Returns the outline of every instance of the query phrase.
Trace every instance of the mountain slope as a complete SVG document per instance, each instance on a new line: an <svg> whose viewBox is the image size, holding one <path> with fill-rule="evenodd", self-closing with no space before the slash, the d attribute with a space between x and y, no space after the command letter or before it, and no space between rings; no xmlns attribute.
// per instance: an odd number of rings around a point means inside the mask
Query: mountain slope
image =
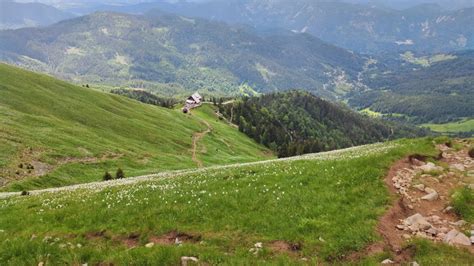
<svg viewBox="0 0 474 266"><path fill-rule="evenodd" d="M276 30L262 34L247 28L160 13L154 11L144 16L112 13L97 13L63 22L41 29L23 29L12 31L0 31L0 59L35 70L50 73L58 77L78 83L100 84L108 89L115 87L144 89L162 96L185 96L197 90L207 95L224 96L261 92L265 93L292 89L303 89L329 100L347 100L350 106L363 109L368 108L387 114L395 113L416 117L415 122L443 122L474 116L469 103L472 98L472 69L474 62L470 51L417 57L410 52L404 53L401 60L398 53L378 56L370 58L328 44L309 35Z"/></svg>
<svg viewBox="0 0 474 266"><path fill-rule="evenodd" d="M0 32L0 59L34 69L47 72L62 78L79 82L100 83L116 86L125 86L149 89L163 95L185 94L196 90L221 95L237 94L244 83L255 90L261 92L297 88L307 89L327 98L334 98L338 96L336 89L338 82L344 81L350 82L357 79L357 73L361 72L366 58L323 42L307 34L298 34L282 31L262 36L247 28L230 26L220 23L153 12L145 16L140 16L111 13L98 13L66 21L41 29L27 29Z"/></svg>
<svg viewBox="0 0 474 266"><path fill-rule="evenodd" d="M267 94L260 97L243 98L243 99L221 107L221 112L235 123L239 125L239 129L250 137L276 151L280 157L284 157L313 152L332 150L397 138L422 136L425 132L411 128L378 120L363 116L350 110L318 98L306 92L292 91L293 92Z"/></svg>
<svg viewBox="0 0 474 266"><path fill-rule="evenodd" d="M54 7L39 3L19 3L8 0L2 0L0 3L0 29L13 29L27 27L46 26L68 18L72 18L73 15L55 8Z"/></svg>
<svg viewBox="0 0 474 266"><path fill-rule="evenodd" d="M391 200L383 178L391 164L411 154L438 156L431 139L424 139L369 145L345 150L272 161L207 169L160 178L141 180L128 184L122 180L88 187L0 200L0 227L3 231L0 240L0 263L6 265L21 264L36 265L44 261L53 264L144 264L177 265L186 257L196 257L201 264L249 265L352 264L379 265L382 260L399 258L387 242L376 254L367 254L365 247L381 241L376 231L379 218L387 209ZM472 262L473 255L469 251L432 243L428 240L410 239L411 252L397 263L403 264L415 261L428 265L464 265ZM355 258L349 255L358 250L362 257ZM406 204L392 199L394 205ZM456 182L457 177L443 177Z"/></svg>
<svg viewBox="0 0 474 266"><path fill-rule="evenodd" d="M169 12L187 16L204 18L232 23L244 23L262 30L274 28L280 28L309 33L323 40L351 50L367 53L376 53L386 51L396 51L413 50L423 52L439 52L474 48L473 28L466 25L474 25L474 7L457 10L443 10L440 6L433 4L422 4L403 10L398 10L376 6L369 4L353 4L340 1L288 0L244 0L218 1L214 0L199 3L180 1L175 3L159 2L152 4L142 4L132 7L116 8L117 11L130 12L144 12L153 6Z"/></svg>
<svg viewBox="0 0 474 266"><path fill-rule="evenodd" d="M0 63L0 120L2 125L0 133L0 171L2 183L20 180L27 180L19 184L10 184L10 188L18 189L54 186L100 180L105 171L114 172L119 166L125 171L127 176L143 174L161 170L190 168L197 167L193 159L193 135L208 129L204 119L191 115L185 115L179 110L168 109L140 103L121 96L103 93L71 85L50 77L29 72ZM252 141L232 127L222 124L219 131L212 131L201 139L207 143L197 143L196 157L205 165L250 161L272 157L268 150ZM217 116L208 118L217 120Z"/></svg>
<svg viewBox="0 0 474 266"><path fill-rule="evenodd" d="M419 123L431 122L442 123L464 118L474 117L474 65L474 51L465 51L455 53L418 57L410 53L403 54L401 59L392 61L382 59L370 67L363 75L364 83L372 89L364 92L359 92L349 96L349 104L362 109L369 108L374 111L388 114L392 113L401 114L408 117L413 121Z"/></svg>

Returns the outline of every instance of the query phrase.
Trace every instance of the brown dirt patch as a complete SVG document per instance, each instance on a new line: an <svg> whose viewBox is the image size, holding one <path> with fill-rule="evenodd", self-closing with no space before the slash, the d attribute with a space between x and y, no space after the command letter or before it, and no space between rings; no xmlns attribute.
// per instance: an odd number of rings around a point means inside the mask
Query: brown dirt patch
<svg viewBox="0 0 474 266"><path fill-rule="evenodd" d="M91 232L85 234L85 238L89 240L102 239L107 239L108 237L106 235L106 230L101 230L103 231Z"/></svg>
<svg viewBox="0 0 474 266"><path fill-rule="evenodd" d="M164 234L160 236L153 236L149 238L149 241L156 244L163 245L172 245L180 243L195 243L201 241L201 236L199 235L194 235L186 233L175 231L171 231L171 232Z"/></svg>
<svg viewBox="0 0 474 266"><path fill-rule="evenodd" d="M424 162L427 160L427 156L422 155L418 154L412 154L414 155L409 155L408 157L408 161L412 164L416 164L416 160Z"/></svg>
<svg viewBox="0 0 474 266"><path fill-rule="evenodd" d="M133 248L139 246L139 239L140 235L137 233L133 233L122 239L121 238L121 242L129 248Z"/></svg>
<svg viewBox="0 0 474 266"><path fill-rule="evenodd" d="M302 247L300 243L290 243L285 241L279 240L275 241L274 241L269 244L269 248L274 252L281 253L294 253L299 252L302 248Z"/></svg>
<svg viewBox="0 0 474 266"><path fill-rule="evenodd" d="M100 263L96 265L100 266L114 266L115 264L111 262L100 262Z"/></svg>
<svg viewBox="0 0 474 266"><path fill-rule="evenodd" d="M398 198L389 210L383 215L379 221L377 228L378 233L383 237L384 243L389 248L398 254L401 250L402 245L404 241L399 233L396 228L396 226L399 222L400 219L404 219L409 216L416 213L408 208L409 203L403 198ZM390 169L388 174L385 178L384 181L389 190L392 197L398 197L396 193L397 192L392 183L392 178L396 175L399 170L409 167L411 165L408 159L404 159L395 163Z"/></svg>
<svg viewBox="0 0 474 266"><path fill-rule="evenodd" d="M90 241L101 241L111 239L115 242L117 243L121 243L129 248L133 248L139 246L140 234L138 233L132 233L126 236L114 236L110 237L110 236L106 234L106 230L101 230L103 231L91 232L85 234L85 238Z"/></svg>

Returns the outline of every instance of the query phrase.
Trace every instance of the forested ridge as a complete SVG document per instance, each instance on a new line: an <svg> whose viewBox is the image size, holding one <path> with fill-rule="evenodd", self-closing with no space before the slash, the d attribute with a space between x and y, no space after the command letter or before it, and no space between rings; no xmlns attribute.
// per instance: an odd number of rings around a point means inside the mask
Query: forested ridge
<svg viewBox="0 0 474 266"><path fill-rule="evenodd" d="M321 99L309 93L301 91L291 91L289 92L268 94L258 97L245 97L230 104L220 105L219 110L232 122L238 125L240 130L252 138L277 152L279 157L284 157L308 153L325 151L402 137L412 137L424 135L425 131L363 116L350 110L346 107L337 105Z"/></svg>
<svg viewBox="0 0 474 266"><path fill-rule="evenodd" d="M412 122L417 123L424 123L428 122L443 123L458 120L462 118L474 116L474 51L465 51L449 54L447 59L424 66L408 63L379 63L375 71L368 71L364 80L366 85L373 89L363 92L352 92L349 96L349 105L363 109L367 108L385 114L402 114Z"/></svg>
<svg viewBox="0 0 474 266"><path fill-rule="evenodd" d="M412 4L408 9L389 8L395 0L348 1L310 0L226 0L205 1L154 1L145 5L138 5L121 7L117 5L109 8L118 12L135 13L144 13L154 8L188 17L197 17L234 24L250 25L260 31L269 31L278 28L308 33L334 44L357 52L375 54L388 51L396 52L408 50L427 52L449 51L474 48L472 40L473 28L465 26L472 24L473 5L461 5L464 9L456 10L451 9L455 4L451 1L444 0L449 10L434 4L413 4L413 1L403 0L403 2ZM464 0L465 3L473 1Z"/></svg>

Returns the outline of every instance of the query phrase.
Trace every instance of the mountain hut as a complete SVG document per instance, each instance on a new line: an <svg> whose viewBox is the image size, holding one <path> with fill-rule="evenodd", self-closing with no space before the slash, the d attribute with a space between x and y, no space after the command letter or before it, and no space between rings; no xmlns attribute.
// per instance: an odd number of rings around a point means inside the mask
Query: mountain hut
<svg viewBox="0 0 474 266"><path fill-rule="evenodd" d="M202 96L197 92L195 92L195 93L188 97L183 108L183 112L186 113L191 109L200 106L202 103Z"/></svg>

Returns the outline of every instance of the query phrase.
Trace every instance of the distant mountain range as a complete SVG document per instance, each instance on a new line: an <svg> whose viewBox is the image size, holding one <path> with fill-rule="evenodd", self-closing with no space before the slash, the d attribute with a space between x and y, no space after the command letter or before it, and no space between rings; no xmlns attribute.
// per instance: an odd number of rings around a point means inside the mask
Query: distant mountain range
<svg viewBox="0 0 474 266"><path fill-rule="evenodd" d="M70 14L40 3L17 3L9 1L0 2L1 7L0 27L4 29L31 26L44 26L77 15L88 14L99 11L138 14L168 12L188 17L196 17L235 24L249 25L258 31L265 32L281 29L289 30L298 33L308 33L329 43L361 53L370 53L414 51L428 53L450 52L456 50L474 49L474 28L468 25L474 25L474 3L469 3L469 0L443 1L434 0L428 1L398 1L364 0L331 1L325 0L240 0L178 1L157 0L148 2L134 1L45 1L59 6Z"/></svg>
<svg viewBox="0 0 474 266"><path fill-rule="evenodd" d="M474 7L474 2L471 0L452 0L446 1L448 0L344 0L344 2L360 4L365 4L376 5L382 7L387 7L401 10L413 7L419 5L428 3L440 5L442 7L449 10L453 10L457 9Z"/></svg>
<svg viewBox="0 0 474 266"><path fill-rule="evenodd" d="M288 89L305 89L327 98L334 99L343 94L343 90L357 79L357 74L363 70L366 58L324 42L308 34L298 34L287 31L280 31L265 35L256 34L253 30L245 27L234 27L221 23L153 12L144 16L113 13L96 13L86 16L69 20L44 28L32 28L0 32L0 59L12 63L32 69L53 74L61 78L78 82L144 88L165 95L186 94L195 90L216 95L234 95L243 92L267 92Z"/></svg>
<svg viewBox="0 0 474 266"><path fill-rule="evenodd" d="M469 7L457 10L447 10L436 4L422 4L402 10L391 9L377 4L361 4L347 3L339 1L288 0L231 0L227 1L207 1L198 3L181 1L171 3L167 1L160 1L123 6L112 6L108 5L96 6L90 10L109 10L130 13L144 13L155 8L185 16L203 18L231 23L249 24L259 30L266 31L277 28L281 28L298 32L309 33L327 42L362 53L374 53L390 51L404 51L409 50L432 53L474 48L474 28L468 25L474 25L474 7Z"/></svg>
<svg viewBox="0 0 474 266"><path fill-rule="evenodd" d="M395 114L399 119L403 118L418 122L434 121L440 123L463 117L474 117L474 50L446 54L440 54L428 56L417 56L409 52L403 54L396 59L382 58L372 61L372 63L361 76L364 82L370 89L363 91L352 92L347 96L350 105L361 109L368 108L375 111L387 114Z"/></svg>
<svg viewBox="0 0 474 266"><path fill-rule="evenodd" d="M415 122L443 122L461 118L474 116L473 101L474 56L472 51L424 55L412 52L392 53L369 56L343 49L325 42L308 33L296 33L286 30L258 31L248 26L233 26L220 22L165 13L155 10L145 15L137 15L101 12L61 22L47 27L0 31L0 60L38 71L49 73L77 84L88 84L108 90L115 88L139 88L163 96L181 97L197 90L206 95L219 96L250 95L295 89L303 89L326 99L344 101L353 107L385 113L394 113Z"/></svg>
<svg viewBox="0 0 474 266"><path fill-rule="evenodd" d="M31 27L51 25L52 24L62 20L74 17L74 15L45 4L37 3L17 3L17 2L1 0L0 3L0 29L15 29L25 27Z"/></svg>

